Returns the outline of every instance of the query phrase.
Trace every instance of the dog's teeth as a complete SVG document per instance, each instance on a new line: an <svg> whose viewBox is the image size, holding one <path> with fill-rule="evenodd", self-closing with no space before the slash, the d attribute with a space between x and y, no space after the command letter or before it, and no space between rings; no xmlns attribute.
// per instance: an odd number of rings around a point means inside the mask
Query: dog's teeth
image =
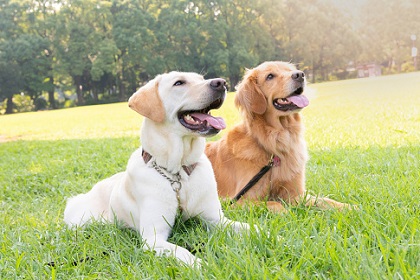
<svg viewBox="0 0 420 280"><path fill-rule="evenodd" d="M195 125L199 125L201 122L200 121L195 119L190 115L185 115L184 118L185 121L190 124Z"/></svg>
<svg viewBox="0 0 420 280"><path fill-rule="evenodd" d="M190 115L186 115L184 118L185 121L191 124L198 124L197 120L196 120L192 117Z"/></svg>

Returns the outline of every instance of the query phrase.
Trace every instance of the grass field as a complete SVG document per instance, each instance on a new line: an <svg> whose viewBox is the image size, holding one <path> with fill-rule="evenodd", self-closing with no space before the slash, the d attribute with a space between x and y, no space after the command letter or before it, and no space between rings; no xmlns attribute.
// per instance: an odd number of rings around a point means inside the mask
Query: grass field
<svg viewBox="0 0 420 280"><path fill-rule="evenodd" d="M142 118L129 109L125 103L21 114L0 117L0 279L315 279L420 279L420 72L409 74L311 85L311 105L303 111L307 141L311 158L307 167L307 185L313 194L327 195L337 200L360 205L360 211L339 212L293 207L284 215L274 215L261 206L247 209L231 209L223 205L228 218L260 225L262 235L238 236L223 230L206 231L200 221L193 219L185 224L176 222L170 240L182 246L187 246L206 262L200 271L186 267L171 258L158 257L141 249L141 239L135 232L112 225L96 224L76 231L67 229L62 220L65 201L69 196L86 191L97 181L124 169L129 156L139 145L138 133ZM233 94L229 94L227 101L217 114L225 117L229 127L240 119L233 105Z"/></svg>

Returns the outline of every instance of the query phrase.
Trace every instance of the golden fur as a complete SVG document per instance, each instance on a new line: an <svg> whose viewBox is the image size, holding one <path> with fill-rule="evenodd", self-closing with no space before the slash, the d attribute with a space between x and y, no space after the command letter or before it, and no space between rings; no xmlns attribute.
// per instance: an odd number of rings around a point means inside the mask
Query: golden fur
<svg viewBox="0 0 420 280"><path fill-rule="evenodd" d="M346 208L350 206L327 198L314 197L307 195L305 187L305 167L308 157L306 145L303 134L303 127L299 110L280 111L272 104L276 100L290 97L298 87L304 88L305 82L303 78L298 82L292 78L292 73L299 73L303 76L303 72L299 71L291 64L283 62L265 62L257 67L247 71L242 81L238 86L235 102L242 114L244 120L229 131L217 142L208 143L206 147L206 153L212 163L218 186L219 196L232 198L269 162L272 155L277 155L280 159L280 165L272 167L244 196L239 202L250 200L256 202L266 200L268 208L277 212L281 212L285 210L282 202L294 204L302 202L322 208Z"/></svg>

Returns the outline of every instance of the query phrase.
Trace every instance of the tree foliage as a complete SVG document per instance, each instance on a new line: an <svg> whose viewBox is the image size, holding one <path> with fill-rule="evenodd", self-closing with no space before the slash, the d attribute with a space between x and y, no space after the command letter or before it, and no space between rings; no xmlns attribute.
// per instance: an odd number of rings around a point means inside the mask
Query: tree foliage
<svg viewBox="0 0 420 280"><path fill-rule="evenodd" d="M204 74L208 77L225 77L232 88L238 83L245 69L267 60L285 60L296 64L312 77L312 81L325 80L344 72L350 63L379 63L393 71L401 71L403 63L410 62L411 34L417 34L420 38L419 0L356 0L351 2L344 0L309 0L304 3L290 0L220 0L216 1L158 0L0 0L0 102L7 99L7 113L13 112L12 95L23 93L35 100L47 94L51 109L57 107L56 92L67 90L76 93L78 104L97 103L103 100L125 100L138 86L159 73L173 70L192 71Z"/></svg>

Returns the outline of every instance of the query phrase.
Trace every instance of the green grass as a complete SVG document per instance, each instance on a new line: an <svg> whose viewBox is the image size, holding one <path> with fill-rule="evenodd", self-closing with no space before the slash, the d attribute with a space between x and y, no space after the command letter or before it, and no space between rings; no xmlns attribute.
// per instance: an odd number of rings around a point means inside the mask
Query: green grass
<svg viewBox="0 0 420 280"><path fill-rule="evenodd" d="M307 167L307 184L312 193L326 195L338 200L360 205L361 210L348 212L322 211L312 208L292 207L286 215L274 215L262 207L231 209L224 205L225 211L229 218L256 224L262 228L261 235L239 236L224 230L216 230L208 233L198 220L175 224L171 241L190 248L206 261L201 271L182 266L172 258L161 258L141 249L141 239L137 233L117 226L96 224L76 231L67 229L62 220L66 197L89 190L97 181L124 169L129 156L139 144L138 135L141 118L129 109L125 103L4 116L0 116L0 182L0 279L270 279L420 279L420 191L420 72L403 75L326 83L312 85L311 105L303 111L308 145L311 158ZM224 116L229 127L240 119L233 105L233 94L229 94L227 101L217 114Z"/></svg>

